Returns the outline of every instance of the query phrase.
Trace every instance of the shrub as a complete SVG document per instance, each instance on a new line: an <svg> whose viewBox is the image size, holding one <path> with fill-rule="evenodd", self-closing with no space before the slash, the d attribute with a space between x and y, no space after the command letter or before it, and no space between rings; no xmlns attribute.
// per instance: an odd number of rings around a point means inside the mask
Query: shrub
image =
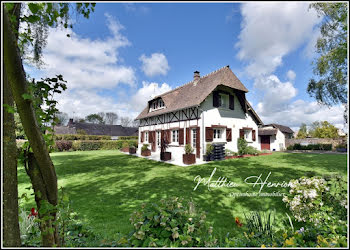
<svg viewBox="0 0 350 250"><path fill-rule="evenodd" d="M125 141L124 141L122 145L122 148L128 148L129 147L129 143Z"/></svg>
<svg viewBox="0 0 350 250"><path fill-rule="evenodd" d="M59 141L55 141L55 146L57 150L61 152L63 151L67 151L71 149L72 147L72 141L62 140L57 140Z"/></svg>
<svg viewBox="0 0 350 250"><path fill-rule="evenodd" d="M206 146L206 155L211 155L214 149L214 146L212 144L208 143Z"/></svg>
<svg viewBox="0 0 350 250"><path fill-rule="evenodd" d="M194 150L190 144L186 144L185 147L184 151L185 149L185 154L191 154L195 151Z"/></svg>
<svg viewBox="0 0 350 250"><path fill-rule="evenodd" d="M119 135L118 140L138 140L138 136L120 136Z"/></svg>
<svg viewBox="0 0 350 250"><path fill-rule="evenodd" d="M150 150L148 149L149 145L149 144L143 144L143 147L142 145L141 151L143 151Z"/></svg>
<svg viewBox="0 0 350 250"><path fill-rule="evenodd" d="M111 136L103 135L95 135L77 134L56 134L55 136L55 140L111 140Z"/></svg>
<svg viewBox="0 0 350 250"><path fill-rule="evenodd" d="M127 240L131 246L136 247L208 247L215 246L217 240L212 235L213 228L206 222L206 214L196 209L195 205L191 202L186 203L182 199L176 198L171 198L166 200L162 200L159 204L153 203L143 204L141 210L133 213L130 219L133 226L133 231L128 234L132 236Z"/></svg>
<svg viewBox="0 0 350 250"><path fill-rule="evenodd" d="M339 149L337 148L343 148L347 149L347 144L345 143L340 143L342 144L338 144L335 148Z"/></svg>
<svg viewBox="0 0 350 250"><path fill-rule="evenodd" d="M244 154L246 149L248 145L247 141L245 139L241 138L239 138L238 141L238 153L239 155L243 155Z"/></svg>
<svg viewBox="0 0 350 250"><path fill-rule="evenodd" d="M87 132L83 129L77 129L77 134L80 135L87 135Z"/></svg>
<svg viewBox="0 0 350 250"><path fill-rule="evenodd" d="M127 145L132 145L136 147L137 147L137 141L127 140L129 141L109 140L96 140L98 141L89 140L85 141L75 140L76 141L72 141L72 150L78 151L95 150L101 149L102 150L107 150L120 149L123 147L123 143L130 143Z"/></svg>
<svg viewBox="0 0 350 250"><path fill-rule="evenodd" d="M243 152L244 154L257 155L261 153L260 151L255 148L251 146L248 146L248 148L247 146Z"/></svg>

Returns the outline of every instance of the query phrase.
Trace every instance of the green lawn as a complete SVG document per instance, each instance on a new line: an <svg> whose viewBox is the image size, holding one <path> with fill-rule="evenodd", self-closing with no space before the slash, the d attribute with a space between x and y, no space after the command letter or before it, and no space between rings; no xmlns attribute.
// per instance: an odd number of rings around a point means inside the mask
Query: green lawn
<svg viewBox="0 0 350 250"><path fill-rule="evenodd" d="M244 183L244 179L249 176L258 176L262 174L263 181L270 171L269 181L274 182L286 181L306 175L310 176L336 173L346 176L347 172L347 155L275 153L271 155L214 162L198 166L181 167L126 155L114 150L105 151L96 151L53 153L52 156L56 169L59 187L64 187L73 202L73 208L86 223L93 228L96 233L101 234L103 238L110 239L116 238L117 233L127 234L131 228L129 218L132 212L144 202L158 201L162 198L173 196L179 196L187 199L192 198L200 208L208 212L208 221L214 222L214 232L225 236L227 232L235 234L236 227L234 221L234 216L243 217L243 211L259 210L264 211L275 209L279 218L285 217L286 209L281 197L244 197L234 198L229 196L230 192L257 192L260 187L253 187ZM220 176L225 176L229 180L241 185L234 188L217 188L209 191L205 185L200 185L197 190L193 191L196 184L193 179L198 175L208 178L216 166L217 170L212 180L216 180ZM19 170L19 193L29 192L26 187L31 186L24 170L20 165ZM286 191L282 188L265 188L261 192ZM33 200L25 204L28 209L35 204Z"/></svg>

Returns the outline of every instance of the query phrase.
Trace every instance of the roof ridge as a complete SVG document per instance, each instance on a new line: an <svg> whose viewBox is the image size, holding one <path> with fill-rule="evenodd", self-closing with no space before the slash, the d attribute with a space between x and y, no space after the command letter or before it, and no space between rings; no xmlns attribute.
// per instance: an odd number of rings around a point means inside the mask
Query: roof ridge
<svg viewBox="0 0 350 250"><path fill-rule="evenodd" d="M192 80L180 86L166 92L156 96L151 99L152 100L159 97L170 93L183 87L188 85L189 84L194 82L194 80ZM209 76L210 75L211 75L218 72L218 71L222 70L226 68L229 68L229 65L227 65L225 66L220 68L205 75L199 78L202 79Z"/></svg>

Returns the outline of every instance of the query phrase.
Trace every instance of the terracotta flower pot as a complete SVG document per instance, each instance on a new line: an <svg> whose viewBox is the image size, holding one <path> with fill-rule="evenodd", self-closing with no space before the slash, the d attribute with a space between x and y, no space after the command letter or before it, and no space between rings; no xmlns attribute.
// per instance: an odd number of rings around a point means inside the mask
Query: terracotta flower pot
<svg viewBox="0 0 350 250"><path fill-rule="evenodd" d="M189 165L189 164L193 164L196 163L196 155L194 154L183 154L183 163Z"/></svg>
<svg viewBox="0 0 350 250"><path fill-rule="evenodd" d="M136 148L129 148L129 154L136 154Z"/></svg>
<svg viewBox="0 0 350 250"><path fill-rule="evenodd" d="M160 154L160 158L162 161L166 161L171 160L171 152L161 152Z"/></svg>
<svg viewBox="0 0 350 250"><path fill-rule="evenodd" d="M151 150L148 149L146 150L141 151L141 155L144 156L150 156L151 154Z"/></svg>

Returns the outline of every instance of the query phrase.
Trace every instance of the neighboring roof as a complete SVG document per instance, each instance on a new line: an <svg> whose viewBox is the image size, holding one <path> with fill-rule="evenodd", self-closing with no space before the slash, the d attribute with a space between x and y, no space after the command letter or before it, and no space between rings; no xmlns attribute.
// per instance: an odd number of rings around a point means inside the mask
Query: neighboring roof
<svg viewBox="0 0 350 250"><path fill-rule="evenodd" d="M276 135L277 133L277 129L267 129L259 128L258 130L258 134L259 136L264 135Z"/></svg>
<svg viewBox="0 0 350 250"><path fill-rule="evenodd" d="M68 126L56 126L54 131L58 134L71 134L71 132L75 131L74 135L78 129L82 129L85 130L88 135L100 135L121 136L137 136L138 134L138 128L134 127L124 127L120 125L112 125L98 124L86 123L72 122L74 123L69 123Z"/></svg>
<svg viewBox="0 0 350 250"><path fill-rule="evenodd" d="M246 88L236 76L230 69L228 65L202 77L197 81L194 80L175 89L155 97L151 100L161 97L165 104L166 108L155 111L149 112L149 107L147 106L138 116L136 120L140 119L154 116L178 110L191 107L197 106L201 104L205 99L217 86L222 85L244 92L249 92Z"/></svg>
<svg viewBox="0 0 350 250"><path fill-rule="evenodd" d="M287 126L277 124L273 123L274 124L268 124L264 126L272 126L278 129L282 132L285 133L292 134L295 132L292 129Z"/></svg>

